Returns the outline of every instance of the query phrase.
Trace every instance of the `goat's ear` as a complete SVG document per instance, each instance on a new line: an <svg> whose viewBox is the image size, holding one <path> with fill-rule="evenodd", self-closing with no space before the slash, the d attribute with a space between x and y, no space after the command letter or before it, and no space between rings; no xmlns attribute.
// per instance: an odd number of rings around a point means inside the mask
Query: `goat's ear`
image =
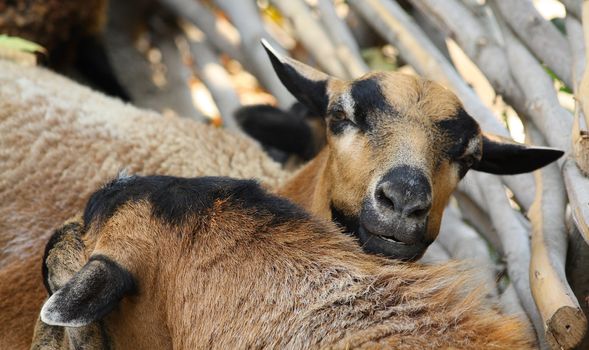
<svg viewBox="0 0 589 350"><path fill-rule="evenodd" d="M330 77L328 75L313 68L292 58L280 55L266 40L262 39L261 43L265 49L276 73L283 84L298 100L309 108L315 113L322 116L325 116L328 103L327 82Z"/></svg>
<svg viewBox="0 0 589 350"><path fill-rule="evenodd" d="M79 271L60 289L47 300L41 311L41 320L47 324L57 326L78 327L87 325L102 318L116 307L121 299L135 290L135 283L131 274L108 257L99 255L91 257L84 267Z"/></svg>
<svg viewBox="0 0 589 350"><path fill-rule="evenodd" d="M509 175L530 172L542 167L560 158L565 152L554 148L529 146L522 144L516 143L505 138L499 136L488 134L483 134L483 140L482 159L471 168L475 170L490 173L504 175Z"/></svg>

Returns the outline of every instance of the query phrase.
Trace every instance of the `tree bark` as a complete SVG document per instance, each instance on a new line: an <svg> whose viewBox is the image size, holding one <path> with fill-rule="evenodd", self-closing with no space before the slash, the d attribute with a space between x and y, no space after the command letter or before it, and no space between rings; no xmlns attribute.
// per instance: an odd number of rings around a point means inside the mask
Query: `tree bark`
<svg viewBox="0 0 589 350"><path fill-rule="evenodd" d="M196 68L197 73L210 92L220 113L224 125L227 129L234 130L240 130L234 117L234 113L241 105L239 97L232 84L231 79L224 67L220 64L219 59L216 54L210 46L203 33L201 31L199 36L189 36L189 44L190 48Z"/></svg>
<svg viewBox="0 0 589 350"><path fill-rule="evenodd" d="M563 183L557 164L551 164L540 170L536 171L536 198L529 213L532 224L532 252L530 264L530 283L532 294L544 323L546 340L553 349L572 349L582 340L587 328L587 321L566 279L565 271L567 244L567 235L565 225L565 210L566 200Z"/></svg>
<svg viewBox="0 0 589 350"><path fill-rule="evenodd" d="M508 0L494 0L502 16L518 37L534 54L539 60L543 62L568 86L572 86L571 75L571 70L572 66L570 49L566 39L553 24L545 20L536 9L530 0L520 0L516 1Z"/></svg>
<svg viewBox="0 0 589 350"><path fill-rule="evenodd" d="M533 324L541 346L545 346L544 327L530 290L529 268L530 264L530 246L529 233L516 216L516 212L510 206L503 187L499 181L491 175L478 172L477 177L478 183L485 183L485 190L483 195L488 204L489 214L494 227L496 228L502 244L507 264L507 268L510 279L513 283L523 307Z"/></svg>
<svg viewBox="0 0 589 350"><path fill-rule="evenodd" d="M214 0L215 2L229 17L231 21L239 32L241 39L241 47L245 55L246 62L252 67L251 70L265 88L269 90L277 99L279 104L283 108L289 108L295 101L295 99L282 84L279 79L271 68L269 60L260 42L264 38L270 39L263 26L261 17L254 1L249 1ZM275 49L282 51L281 47Z"/></svg>
<svg viewBox="0 0 589 350"><path fill-rule="evenodd" d="M272 0L282 14L289 18L292 23L298 38L324 71L338 78L349 78L348 72L339 60L335 47L331 40L319 22L315 19L307 5L301 0Z"/></svg>
<svg viewBox="0 0 589 350"><path fill-rule="evenodd" d="M321 15L320 18L323 23L326 30L335 46L337 55L348 73L348 77L353 79L361 76L369 72L369 68L362 58L358 45L349 29L343 21L337 14L331 0L318 0L317 4Z"/></svg>

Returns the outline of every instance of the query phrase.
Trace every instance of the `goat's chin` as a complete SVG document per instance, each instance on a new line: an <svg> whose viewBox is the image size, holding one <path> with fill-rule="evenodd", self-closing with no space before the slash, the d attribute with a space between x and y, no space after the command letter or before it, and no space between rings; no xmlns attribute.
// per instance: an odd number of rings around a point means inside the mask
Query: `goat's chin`
<svg viewBox="0 0 589 350"><path fill-rule="evenodd" d="M425 243L417 243L409 244L398 241L391 237L374 234L367 230L361 223L355 233L364 251L371 254L375 254L384 256L388 258L405 261L415 261L421 258L425 252L429 244Z"/></svg>

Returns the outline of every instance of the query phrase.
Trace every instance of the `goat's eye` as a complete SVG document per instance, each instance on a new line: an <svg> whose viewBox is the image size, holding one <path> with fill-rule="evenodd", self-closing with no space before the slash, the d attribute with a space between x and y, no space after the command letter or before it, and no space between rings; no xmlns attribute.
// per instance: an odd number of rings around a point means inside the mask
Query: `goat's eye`
<svg viewBox="0 0 589 350"><path fill-rule="evenodd" d="M345 112L341 111L334 111L331 115L332 119L336 121L342 121L347 119L347 116Z"/></svg>

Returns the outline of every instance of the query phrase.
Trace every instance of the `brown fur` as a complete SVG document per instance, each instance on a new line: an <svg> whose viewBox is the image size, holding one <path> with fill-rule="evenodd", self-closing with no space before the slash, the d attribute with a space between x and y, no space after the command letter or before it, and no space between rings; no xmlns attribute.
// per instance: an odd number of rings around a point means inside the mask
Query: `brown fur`
<svg viewBox="0 0 589 350"><path fill-rule="evenodd" d="M85 237L88 254L106 255L131 272L138 283L139 293L125 299L103 320L112 348L174 348L178 349L215 348L325 348L338 349L359 348L434 349L532 349L532 337L515 318L502 316L481 302L481 290L470 290L466 283L469 275L451 265L434 267L397 263L363 253L353 239L340 233L331 222L312 219L272 223L272 218L253 209L245 210L226 201L218 201L201 216L193 216L177 227L153 217L150 203L142 201L123 206L107 223L91 226ZM54 326L39 332L55 332Z"/></svg>
<svg viewBox="0 0 589 350"><path fill-rule="evenodd" d="M51 230L58 224L78 211L93 189L125 167L132 173L147 174L157 173L180 176L223 175L241 178L256 178L276 189L287 175L266 157L258 145L246 138L180 118L167 118L134 108L90 91L54 74L38 68L24 68L14 64L0 61L0 219L0 269L15 263L28 267L18 271L22 280L38 281L40 252ZM434 172L431 165L437 153L428 154L432 149L432 134L427 132L432 118L450 117L458 105L454 96L436 84L395 74L384 76L374 75L382 86L391 85L391 91L407 95L397 101L393 96L388 97L397 109L408 115L407 124L383 128L378 136L381 144L360 135L349 142L328 134L328 146L306 167L294 176L279 192L321 217L331 218L330 204L335 203L353 214L357 211L362 200L375 186L375 182L403 146L401 141L390 140L392 133L414 131L412 142L422 140L421 152L412 153L434 178L434 202L429 229L431 240L435 237L444 205L457 181L455 166L445 162ZM0 348L14 348L5 334L32 335L33 321L28 315L39 309L43 291L38 287L28 292L40 294L30 297L39 302L21 304L16 292L0 315ZM336 91L348 89L349 83L334 81L330 98L336 98ZM10 287L1 281L0 288ZM29 263L31 258L38 264Z"/></svg>

